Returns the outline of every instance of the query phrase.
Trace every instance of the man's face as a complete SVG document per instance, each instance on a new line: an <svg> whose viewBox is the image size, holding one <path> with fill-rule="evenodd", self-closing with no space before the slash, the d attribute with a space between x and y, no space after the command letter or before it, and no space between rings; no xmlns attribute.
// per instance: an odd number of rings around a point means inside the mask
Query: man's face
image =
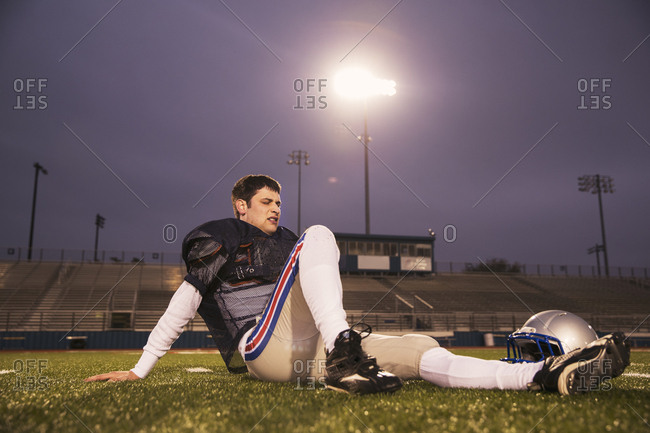
<svg viewBox="0 0 650 433"><path fill-rule="evenodd" d="M243 200L237 200L236 204L241 220L255 226L270 236L277 231L281 212L280 207L281 204L280 195L267 187L257 191L250 201L250 206Z"/></svg>

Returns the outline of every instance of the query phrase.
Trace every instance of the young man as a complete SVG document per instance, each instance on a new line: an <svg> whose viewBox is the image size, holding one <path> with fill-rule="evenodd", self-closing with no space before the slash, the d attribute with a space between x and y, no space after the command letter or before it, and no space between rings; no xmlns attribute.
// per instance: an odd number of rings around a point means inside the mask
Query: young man
<svg viewBox="0 0 650 433"><path fill-rule="evenodd" d="M453 355L429 337L413 334L399 337L368 334L363 337L348 325L342 303L342 290L338 267L339 253L333 234L324 226L311 226L299 239L287 229L280 226L280 185L272 178L262 175L250 175L239 180L232 190L232 203L236 218L208 222L191 231L184 240L182 253L188 272L165 312L152 332L137 365L130 371L118 371L90 377L86 381L118 381L144 378L180 335L184 327L198 312L207 324L229 371L234 373L247 372L261 380L271 381L318 380L335 390L355 394L397 391L405 379L421 378L439 386L454 387L516 389L546 389L568 394L596 389L603 379L620 375L629 361L629 347L620 335L610 335L594 342L584 349L538 363L512 364Z"/></svg>

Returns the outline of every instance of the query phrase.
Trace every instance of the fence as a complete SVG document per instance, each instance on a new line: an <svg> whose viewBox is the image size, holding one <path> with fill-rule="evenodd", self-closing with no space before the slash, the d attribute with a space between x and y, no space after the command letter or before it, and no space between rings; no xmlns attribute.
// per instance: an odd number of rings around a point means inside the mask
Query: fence
<svg viewBox="0 0 650 433"><path fill-rule="evenodd" d="M512 274L516 275L547 276L585 277L596 278L600 277L605 278L605 271L603 266L599 273L597 266L583 265L532 264L520 264L520 272ZM649 272L647 267L609 266L610 278L623 278L648 279ZM463 263L457 262L440 262L436 261L434 269L436 273L467 273L469 269L477 264L467 262Z"/></svg>
<svg viewBox="0 0 650 433"><path fill-rule="evenodd" d="M32 253L32 261L83 263L112 263L139 262L157 264L182 264L181 252L153 252L110 250L100 250L95 254L95 250L61 249L55 249L33 248ZM605 277L604 267L599 271L596 266L588 265L546 264L521 264L519 275L548 276L594 277ZM649 279L648 267L609 266L610 278L620 278ZM433 266L434 272L442 274L466 273L477 263L461 262L442 262L436 261ZM0 249L0 261L13 262L27 261L27 248L4 247Z"/></svg>
<svg viewBox="0 0 650 433"><path fill-rule="evenodd" d="M470 332L475 331L501 333L509 333L520 327L530 316L528 312L498 313L449 312L421 314L397 313L365 313L356 311L348 314L347 319L350 324L361 322L368 324L376 331L381 332ZM161 311L143 311L137 310L130 312L129 321L115 320L115 315L125 314L120 311L94 311L82 312L78 310L58 310L54 312L37 312L26 317L25 312L17 311L0 311L0 332L21 331L59 331L68 333L90 331L148 331L152 329L161 315ZM650 335L650 323L641 315L593 315L585 318L596 330L606 332L621 331L629 334ZM198 315L186 326L185 331L207 331L207 327Z"/></svg>
<svg viewBox="0 0 650 433"><path fill-rule="evenodd" d="M92 309L88 311L58 309L54 311L43 311L33 312L17 310L8 310L0 311L0 332L23 331L55 331L68 332L91 331L151 331L162 314L160 310L110 311L97 311ZM207 331L207 327L201 318L197 316L185 327L185 331Z"/></svg>
<svg viewBox="0 0 650 433"><path fill-rule="evenodd" d="M135 251L113 250L99 250L96 252L93 250L32 248L32 261L39 262L97 263L114 263L137 262L163 264L181 264L183 263L180 251L174 252L151 252ZM0 249L0 261L13 262L27 261L28 249L24 248L5 247Z"/></svg>

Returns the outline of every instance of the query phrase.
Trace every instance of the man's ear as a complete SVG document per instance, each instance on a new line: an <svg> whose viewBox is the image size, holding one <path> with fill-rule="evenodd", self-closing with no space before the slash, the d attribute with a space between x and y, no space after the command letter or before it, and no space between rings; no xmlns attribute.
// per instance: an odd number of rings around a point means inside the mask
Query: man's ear
<svg viewBox="0 0 650 433"><path fill-rule="evenodd" d="M240 215L245 215L246 212L248 207L246 201L242 199L238 199L237 201L236 199L236 208Z"/></svg>

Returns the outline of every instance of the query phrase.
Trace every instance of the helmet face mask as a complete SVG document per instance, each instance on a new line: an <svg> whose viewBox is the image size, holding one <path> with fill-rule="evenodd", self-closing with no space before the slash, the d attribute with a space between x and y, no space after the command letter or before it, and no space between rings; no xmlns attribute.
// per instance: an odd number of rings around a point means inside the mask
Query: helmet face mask
<svg viewBox="0 0 650 433"><path fill-rule="evenodd" d="M548 310L534 315L527 320L522 327L508 336L507 341L507 357L501 360L508 362L539 362L551 356L558 356L583 347L597 339L597 335L591 326L577 315L561 310Z"/></svg>
<svg viewBox="0 0 650 433"><path fill-rule="evenodd" d="M560 342L557 338L546 335L536 333L516 332L508 336L507 345L508 354L504 361L519 362L536 362L544 360L547 357L561 355L565 353Z"/></svg>

